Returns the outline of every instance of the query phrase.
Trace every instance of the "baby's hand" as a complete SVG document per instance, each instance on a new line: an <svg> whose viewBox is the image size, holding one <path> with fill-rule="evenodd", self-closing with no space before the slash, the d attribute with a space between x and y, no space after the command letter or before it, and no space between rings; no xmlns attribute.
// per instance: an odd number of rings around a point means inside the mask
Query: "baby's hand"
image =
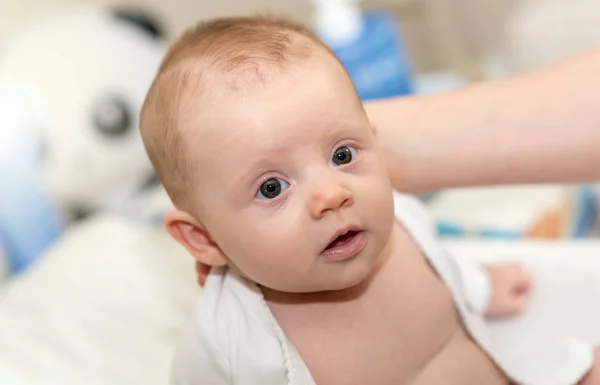
<svg viewBox="0 0 600 385"><path fill-rule="evenodd" d="M526 308L528 296L531 286L531 278L524 266L518 263L496 263L483 266L489 275L492 290L490 303L485 315L489 317L502 317L514 315L520 313Z"/></svg>

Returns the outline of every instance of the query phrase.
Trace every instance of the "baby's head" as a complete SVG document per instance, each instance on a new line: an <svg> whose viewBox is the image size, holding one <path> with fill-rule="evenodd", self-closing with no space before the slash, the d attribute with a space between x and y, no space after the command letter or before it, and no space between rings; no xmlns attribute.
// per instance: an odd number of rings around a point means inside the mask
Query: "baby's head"
<svg viewBox="0 0 600 385"><path fill-rule="evenodd" d="M168 52L147 97L141 116L142 137L151 160L176 209L165 216L166 229L199 261L209 265L227 265L265 287L286 292L311 292L347 288L365 279L388 244L393 220L391 184L378 150L375 137L353 84L343 66L329 49L307 30L293 23L265 18L230 18L207 22L186 33Z"/></svg>

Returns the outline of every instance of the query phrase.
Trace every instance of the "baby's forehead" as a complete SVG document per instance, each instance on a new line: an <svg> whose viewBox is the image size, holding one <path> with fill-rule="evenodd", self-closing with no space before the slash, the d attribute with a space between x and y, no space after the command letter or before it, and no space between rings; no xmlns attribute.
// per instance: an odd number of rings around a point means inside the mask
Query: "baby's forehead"
<svg viewBox="0 0 600 385"><path fill-rule="evenodd" d="M179 109L179 122L177 127L184 143L197 149L207 147L211 148L222 141L251 140L253 136L262 137L260 130L265 129L267 124L261 126L261 120L272 124L275 120L281 127L292 126L295 121L310 123L310 119L318 119L323 114L318 110L325 110L326 114L334 110L325 104L340 103L337 92L329 93L329 100L325 89L343 89L341 98L354 98L352 84L343 69L336 67L337 62L322 53L304 60L290 63L286 66L268 66L243 68L227 71L217 68L211 68L203 63L190 62L178 69L178 82L186 87ZM289 87L299 83L299 87L294 89ZM303 99L300 94L311 94ZM318 97L318 101L311 98L312 94ZM276 135L273 131L268 135ZM331 79L342 80L337 82Z"/></svg>

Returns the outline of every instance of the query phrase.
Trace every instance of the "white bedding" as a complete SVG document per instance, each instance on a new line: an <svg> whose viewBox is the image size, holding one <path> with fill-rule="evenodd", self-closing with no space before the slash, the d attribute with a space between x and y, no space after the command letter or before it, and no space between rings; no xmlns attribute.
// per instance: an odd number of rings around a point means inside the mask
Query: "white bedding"
<svg viewBox="0 0 600 385"><path fill-rule="evenodd" d="M17 281L11 282L0 304L0 383L8 385L131 385L135 384L154 385L165 384L167 376L172 347L178 336L181 324L189 318L197 294L192 259L162 231L128 223L116 217L105 216L97 218L71 232L31 271Z"/></svg>
<svg viewBox="0 0 600 385"><path fill-rule="evenodd" d="M165 385L173 345L177 340L182 326L190 319L198 292L191 258L161 230L149 228L105 215L80 226L66 236L45 259L26 275L9 285L10 290L0 294L0 355L0 383L14 385ZM521 242L495 243L467 240L444 241L449 249L462 258L492 259L519 258L531 266L535 281L531 308L521 317L513 320L493 323L493 329L508 328L514 339L505 343L518 343L523 336L529 338L557 333L600 342L600 241L547 243Z"/></svg>
<svg viewBox="0 0 600 385"><path fill-rule="evenodd" d="M533 289L527 311L519 317L492 322L492 332L512 336L506 343L516 343L525 339L538 338L545 338L550 336L580 338L600 345L600 240L567 241L489 242L463 240L445 242L448 249L460 258L471 258L484 261L503 260L520 260L527 265L533 276Z"/></svg>

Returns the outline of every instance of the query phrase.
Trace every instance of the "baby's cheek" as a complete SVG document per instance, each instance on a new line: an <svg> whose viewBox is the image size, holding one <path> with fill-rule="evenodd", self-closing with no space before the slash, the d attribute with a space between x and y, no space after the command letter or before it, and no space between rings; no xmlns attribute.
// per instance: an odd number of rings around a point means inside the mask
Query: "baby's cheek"
<svg viewBox="0 0 600 385"><path fill-rule="evenodd" d="M381 189L377 192L373 192L374 194L383 193L387 193L388 190L391 191L391 182L389 174L385 164L380 159L377 153L372 152L364 156L356 165L354 173L358 178L362 179L361 184Z"/></svg>
<svg viewBox="0 0 600 385"><path fill-rule="evenodd" d="M374 172L366 176L362 182L358 185L357 200L358 206L364 215L365 215L373 222L375 222L377 227L388 227L393 221L394 214L393 189L387 174L378 172Z"/></svg>
<svg viewBox="0 0 600 385"><path fill-rule="evenodd" d="M248 228L238 240L238 247L237 254L262 262L269 262L272 264L277 264L279 260L284 259L299 248L297 244L299 236L298 231L294 231L289 224L283 224L279 223L270 225L266 225L263 223L257 223L254 227Z"/></svg>

